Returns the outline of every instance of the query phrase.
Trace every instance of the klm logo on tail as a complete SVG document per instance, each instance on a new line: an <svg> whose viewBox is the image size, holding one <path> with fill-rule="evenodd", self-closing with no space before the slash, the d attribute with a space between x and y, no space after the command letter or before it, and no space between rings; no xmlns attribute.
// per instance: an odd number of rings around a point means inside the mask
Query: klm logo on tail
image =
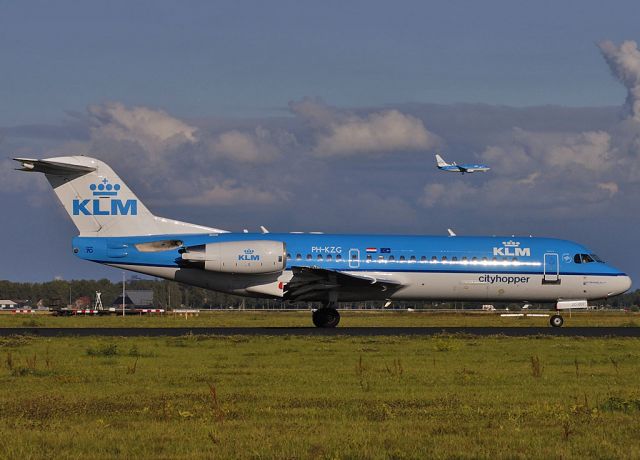
<svg viewBox="0 0 640 460"><path fill-rule="evenodd" d="M130 215L134 216L137 215L137 200L133 199L122 200L117 198L118 193L121 188L120 184L112 184L105 178L98 184L91 184L89 187L92 192L93 196L98 198L88 199L73 199L73 210L72 214L75 216L82 215ZM109 200L99 199L102 197L107 197L112 198Z"/></svg>

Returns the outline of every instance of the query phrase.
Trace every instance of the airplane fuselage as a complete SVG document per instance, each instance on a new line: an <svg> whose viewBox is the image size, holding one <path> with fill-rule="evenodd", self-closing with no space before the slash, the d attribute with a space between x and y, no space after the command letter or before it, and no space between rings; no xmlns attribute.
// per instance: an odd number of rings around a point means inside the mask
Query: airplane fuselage
<svg viewBox="0 0 640 460"><path fill-rule="evenodd" d="M483 165L470 164L462 165L458 165L452 164L454 165L438 166L438 169L448 172L466 173L481 172L486 172L490 170L489 166Z"/></svg>
<svg viewBox="0 0 640 460"><path fill-rule="evenodd" d="M73 241L73 250L80 258L146 274L228 293L255 297L286 298L284 291L292 276L293 267L309 267L371 279L373 284L380 279L400 285L397 290L373 290L345 287L332 289L334 301L383 300L434 300L521 301L554 302L565 299L600 299L626 291L632 283L627 275L603 262L584 247L571 241L547 238L515 237L460 237L266 233L222 233L155 236L98 237L76 237ZM185 265L183 258L184 248L221 243L237 242L239 250L229 256L237 262L244 264L259 263L259 256L241 248L243 244L256 241L279 242L284 243L284 270L270 273L240 273L211 271ZM324 301L326 292L319 290L302 299ZM149 251L149 243L171 241L170 247Z"/></svg>

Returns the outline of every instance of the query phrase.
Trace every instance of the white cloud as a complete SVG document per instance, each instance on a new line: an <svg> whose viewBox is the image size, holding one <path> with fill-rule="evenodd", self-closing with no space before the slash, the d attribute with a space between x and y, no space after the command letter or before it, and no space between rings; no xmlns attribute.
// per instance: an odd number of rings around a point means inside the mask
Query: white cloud
<svg viewBox="0 0 640 460"><path fill-rule="evenodd" d="M93 125L91 129L92 138L107 139L119 141L128 141L140 144L145 150L159 153L169 146L184 143L195 143L197 139L196 133L197 129L174 117L161 110L156 110L144 107L136 107L128 108L118 102L89 106L88 111Z"/></svg>
<svg viewBox="0 0 640 460"><path fill-rule="evenodd" d="M303 101L291 103L290 107L293 112L311 125L314 131L315 144L312 148L312 152L318 156L332 156L382 152L391 153L396 151L428 149L438 144L439 140L437 136L427 130L421 120L413 116L404 114L397 110L388 110L371 113L365 116L360 116L341 112L324 104L317 100L305 99Z"/></svg>
<svg viewBox="0 0 640 460"><path fill-rule="evenodd" d="M319 155L337 155L367 152L391 152L399 150L417 150L428 149L436 144L436 138L426 130L421 120L409 115L405 115L396 110L374 113L365 118L353 117L342 123L333 124L328 134L319 136L313 151Z"/></svg>
<svg viewBox="0 0 640 460"><path fill-rule="evenodd" d="M631 118L640 123L640 53L636 41L624 41L618 47L612 41L602 41L598 45L614 76L622 82L628 91L626 105Z"/></svg>
<svg viewBox="0 0 640 460"><path fill-rule="evenodd" d="M237 130L226 131L214 138L211 142L211 149L214 154L233 160L246 163L267 162L274 160L280 155L280 150L285 149L296 143L295 136L285 131L275 133L258 125L253 132L244 132Z"/></svg>
<svg viewBox="0 0 640 460"><path fill-rule="evenodd" d="M609 150L610 146L610 135L602 131L588 132L568 135L562 139L555 145L543 145L540 154L549 167L582 167L586 169L594 171L605 170L611 167Z"/></svg>
<svg viewBox="0 0 640 460"><path fill-rule="evenodd" d="M488 146L482 154L483 161L497 165L497 174L520 174L524 171L541 169L570 167L598 171L605 170L611 167L610 159L611 137L606 131L592 131L577 133L535 132L515 128L512 133L512 138L501 145Z"/></svg>
<svg viewBox="0 0 640 460"><path fill-rule="evenodd" d="M597 186L600 189L605 191L609 193L610 198L617 194L619 192L619 188L617 183L613 182L608 182L604 183L598 183Z"/></svg>

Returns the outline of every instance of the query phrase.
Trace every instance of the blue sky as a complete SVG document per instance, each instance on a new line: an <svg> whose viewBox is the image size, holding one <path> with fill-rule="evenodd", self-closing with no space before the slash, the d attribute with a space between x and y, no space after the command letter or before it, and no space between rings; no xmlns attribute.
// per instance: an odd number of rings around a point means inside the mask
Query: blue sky
<svg viewBox="0 0 640 460"><path fill-rule="evenodd" d="M11 224L0 228L3 241L12 241L5 255L14 265L0 267L0 278L19 280L119 276L117 271L85 264L69 255L70 238L75 231L41 177L15 173L6 158L19 155L41 157L80 152L107 160L157 214L233 230L265 224L274 230L443 234L449 226L464 234L532 234L567 238L583 242L637 278L635 237L640 148L633 141L640 133L640 117L625 100L636 88L635 48L622 42L638 40L639 3L489 1L485 2L243 2L118 2L8 2L0 0L0 203ZM452 160L490 162L493 171L485 176L444 177L431 167L435 148ZM36 261L24 256L36 247L40 256ZM353 132L365 135L352 143ZM604 39L613 45L598 48Z"/></svg>
<svg viewBox="0 0 640 460"><path fill-rule="evenodd" d="M259 114L285 106L288 101L315 94L338 106L365 106L402 102L480 102L520 106L544 104L579 106L616 104L623 92L607 75L592 47L596 41L629 39L636 33L640 7L637 2L618 2L605 8L601 2L526 2L522 1L482 2L333 2L208 2L135 1L2 2L0 21L0 45L3 70L0 75L1 124L55 121L66 110L82 110L89 104L112 100L164 108L180 116L234 115Z"/></svg>

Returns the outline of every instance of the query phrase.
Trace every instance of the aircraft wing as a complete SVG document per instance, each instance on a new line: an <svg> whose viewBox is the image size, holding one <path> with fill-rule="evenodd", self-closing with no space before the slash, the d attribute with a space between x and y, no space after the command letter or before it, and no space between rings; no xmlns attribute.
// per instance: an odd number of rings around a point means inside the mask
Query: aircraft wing
<svg viewBox="0 0 640 460"><path fill-rule="evenodd" d="M320 300L326 298L329 292L334 291L349 293L358 292L376 298L383 298L402 287L402 284L395 281L386 280L349 274L339 271L308 267L297 267L292 267L293 277L284 287L283 299L296 301L311 300Z"/></svg>
<svg viewBox="0 0 640 460"><path fill-rule="evenodd" d="M472 172L472 170L473 169L469 168L459 165L456 166L459 168L460 172Z"/></svg>

